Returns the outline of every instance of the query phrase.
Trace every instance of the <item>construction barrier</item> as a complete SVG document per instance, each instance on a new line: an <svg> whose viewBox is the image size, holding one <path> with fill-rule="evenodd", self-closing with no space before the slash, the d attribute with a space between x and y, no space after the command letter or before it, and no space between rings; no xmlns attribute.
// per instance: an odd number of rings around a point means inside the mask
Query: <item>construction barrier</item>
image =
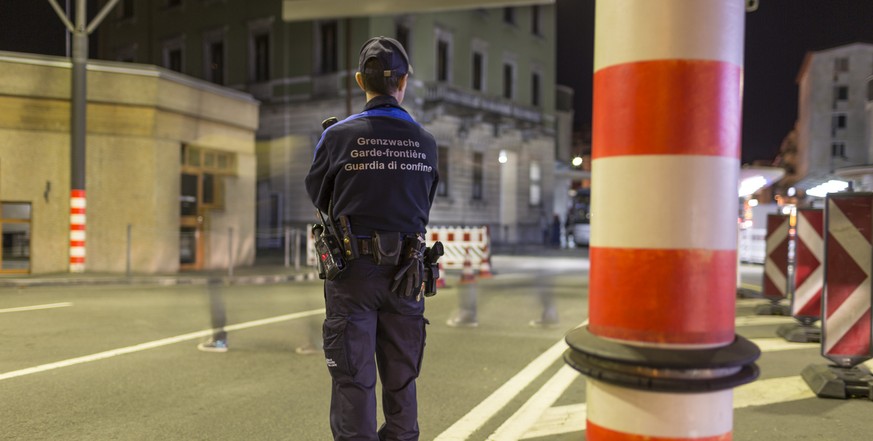
<svg viewBox="0 0 873 441"><path fill-rule="evenodd" d="M315 246L315 239L313 229L314 224L310 224L306 226L307 230L306 255L307 257L306 261L308 266L315 267L317 264L317 256Z"/></svg>
<svg viewBox="0 0 873 441"><path fill-rule="evenodd" d="M798 323L784 325L778 329L778 333L789 341L802 342L820 342L821 336L821 329L812 325L821 318L821 301L824 279L824 213L822 209L799 209L797 215L794 267L794 281L791 299L791 314Z"/></svg>
<svg viewBox="0 0 873 441"><path fill-rule="evenodd" d="M477 227L450 227L438 226L436 227L429 227L426 239L429 246L438 241L442 241L444 248L444 255L439 261L444 269L463 269L467 253L469 250L471 266L479 269L480 273L491 274L490 258L491 254L489 229L485 226ZM315 238L312 233L312 225L307 225L307 265L315 266L317 262L314 243Z"/></svg>
<svg viewBox="0 0 873 441"><path fill-rule="evenodd" d="M823 302L823 320L824 336L822 344L824 356L842 366L854 365L873 357L873 348L871 344L871 299L873 295L871 288L871 263L873 256L872 238L873 232L873 197L869 194L854 194L850 195L835 195L828 198L827 213L827 235L825 247L827 265L825 270L826 290Z"/></svg>
<svg viewBox="0 0 873 441"><path fill-rule="evenodd" d="M472 266L472 262L470 248L468 247L465 254L465 258L463 264L462 274L461 276L460 283L463 284L475 283L475 277Z"/></svg>
<svg viewBox="0 0 873 441"><path fill-rule="evenodd" d="M463 269L465 258L468 248L471 255L471 266L481 268L483 260L490 257L490 234L487 226L472 227L430 226L428 230L427 239L428 245L440 240L443 244L445 253L440 260L446 269Z"/></svg>
<svg viewBox="0 0 873 441"><path fill-rule="evenodd" d="M755 310L760 315L789 315L790 311L788 307L778 303L789 295L789 238L790 216L778 214L769 214L767 218L766 253L762 289L762 295L771 302L766 305L761 305Z"/></svg>
<svg viewBox="0 0 873 441"><path fill-rule="evenodd" d="M873 193L845 193L828 195L825 214L824 277L824 287L822 303L822 355L836 365L811 365L804 369L803 378L818 396L833 398L845 398L857 396L873 399L873 377L867 369L859 364L873 357L873 343L871 335L871 305L873 301L873 289L871 285L871 274L873 267Z"/></svg>

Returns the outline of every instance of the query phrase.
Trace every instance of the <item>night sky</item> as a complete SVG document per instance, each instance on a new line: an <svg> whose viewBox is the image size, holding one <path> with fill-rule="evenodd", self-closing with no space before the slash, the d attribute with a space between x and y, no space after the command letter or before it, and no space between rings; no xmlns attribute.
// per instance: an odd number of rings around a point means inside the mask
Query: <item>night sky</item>
<svg viewBox="0 0 873 441"><path fill-rule="evenodd" d="M773 160L782 140L793 127L797 113L797 86L795 80L806 53L855 42L873 43L873 0L761 0L758 11L747 14L745 64L743 142L743 163L758 159ZM576 93L575 110L578 128L591 126L591 88L593 61L594 0L556 0L558 11L557 37L558 41L558 82L574 88ZM65 40L63 27L46 0L0 0L0 49L59 55L65 55ZM93 0L89 0L89 14L97 13Z"/></svg>
<svg viewBox="0 0 873 441"><path fill-rule="evenodd" d="M743 164L757 159L770 160L774 158L785 135L793 128L797 115L797 89L796 78L806 53L856 42L873 43L873 0L760 0L759 10L747 14L746 29L743 123ZM593 21L595 0L557 0L558 16L558 82L574 88L576 93L575 109L577 126L591 126L591 87L593 63Z"/></svg>

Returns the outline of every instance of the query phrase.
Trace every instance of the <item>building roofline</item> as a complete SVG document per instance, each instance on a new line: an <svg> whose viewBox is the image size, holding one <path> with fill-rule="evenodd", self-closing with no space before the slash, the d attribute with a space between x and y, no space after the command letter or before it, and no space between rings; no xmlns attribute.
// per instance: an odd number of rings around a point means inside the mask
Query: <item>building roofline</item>
<svg viewBox="0 0 873 441"><path fill-rule="evenodd" d="M795 80L797 84L800 84L802 78L808 69L814 56L823 53L834 51L841 49L846 49L853 46L867 46L873 50L873 42L859 41L850 43L816 50L811 50L806 52L802 63Z"/></svg>
<svg viewBox="0 0 873 441"><path fill-rule="evenodd" d="M87 70L92 71L151 77L163 79L233 99L257 105L259 101L247 93L201 80L161 67L152 65L89 59L87 63ZM69 58L49 55L0 51L0 62L8 62L71 69L73 64Z"/></svg>

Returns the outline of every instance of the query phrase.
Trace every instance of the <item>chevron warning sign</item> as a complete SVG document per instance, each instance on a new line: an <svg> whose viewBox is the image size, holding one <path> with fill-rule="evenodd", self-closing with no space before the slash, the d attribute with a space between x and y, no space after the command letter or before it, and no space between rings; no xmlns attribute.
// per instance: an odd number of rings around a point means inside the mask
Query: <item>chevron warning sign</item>
<svg viewBox="0 0 873 441"><path fill-rule="evenodd" d="M791 307L792 316L798 319L804 318L811 319L811 323L821 318L821 300L824 278L824 241L823 237L824 219L823 209L802 209L797 211L797 228L795 254L794 289Z"/></svg>
<svg viewBox="0 0 873 441"><path fill-rule="evenodd" d="M769 299L782 299L787 296L788 288L788 259L789 237L789 216L778 214L769 214L767 218L766 253L762 291L763 296Z"/></svg>
<svg viewBox="0 0 873 441"><path fill-rule="evenodd" d="M823 324L822 355L841 366L850 367L873 357L873 348L871 344L871 302L873 295L871 288L871 273L873 266L873 193L842 193L828 196L825 216L827 233L825 240L825 285L823 301Z"/></svg>

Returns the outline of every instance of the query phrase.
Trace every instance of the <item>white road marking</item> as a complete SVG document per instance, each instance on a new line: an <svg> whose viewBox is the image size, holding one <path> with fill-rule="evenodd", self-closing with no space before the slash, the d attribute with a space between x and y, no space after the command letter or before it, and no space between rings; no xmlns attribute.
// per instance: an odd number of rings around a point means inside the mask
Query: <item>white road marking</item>
<svg viewBox="0 0 873 441"><path fill-rule="evenodd" d="M0 374L0 381L23 376L76 365L105 359L121 355L152 349L177 343L206 337L213 334L214 329L207 329L177 336L111 350L85 356L60 361ZM318 309L257 320L227 326L223 329L229 332L297 319L324 313L325 309Z"/></svg>
<svg viewBox="0 0 873 441"><path fill-rule="evenodd" d="M801 349L820 348L820 343L806 343L790 342L782 338L761 338L759 339L751 339L752 342L757 345L762 352L774 352L779 351Z"/></svg>
<svg viewBox="0 0 873 441"><path fill-rule="evenodd" d="M72 306L73 304L69 302L63 302L59 303L47 304L30 306L11 308L4 309L0 309L0 313L7 313L28 311L50 309L68 307Z"/></svg>
<svg viewBox="0 0 873 441"><path fill-rule="evenodd" d="M519 439L531 427L537 423L545 411L552 406L557 399L567 390L572 382L579 378L579 372L570 367L565 365L511 417L492 434L487 440L492 441L512 440Z"/></svg>
<svg viewBox="0 0 873 441"><path fill-rule="evenodd" d="M798 323L790 316L775 316L761 315L759 316L747 316L737 317L735 320L735 326L758 326L780 324Z"/></svg>
<svg viewBox="0 0 873 441"><path fill-rule="evenodd" d="M489 441L506 440L520 440L581 431L585 430L587 414L587 403L556 407L550 407L570 386L579 373L565 365L509 419L488 438ZM755 381L735 389L734 408L749 407L810 398L815 396L800 376ZM780 338L751 339L763 352L770 352L801 349L811 349L821 346L817 343L792 343Z"/></svg>
<svg viewBox="0 0 873 441"><path fill-rule="evenodd" d="M561 339L533 361L464 416L437 437L434 441L463 441L484 425L490 419L505 406L527 386L537 378L550 366L559 359L567 347L565 341ZM588 322L586 321L580 326L584 326Z"/></svg>

